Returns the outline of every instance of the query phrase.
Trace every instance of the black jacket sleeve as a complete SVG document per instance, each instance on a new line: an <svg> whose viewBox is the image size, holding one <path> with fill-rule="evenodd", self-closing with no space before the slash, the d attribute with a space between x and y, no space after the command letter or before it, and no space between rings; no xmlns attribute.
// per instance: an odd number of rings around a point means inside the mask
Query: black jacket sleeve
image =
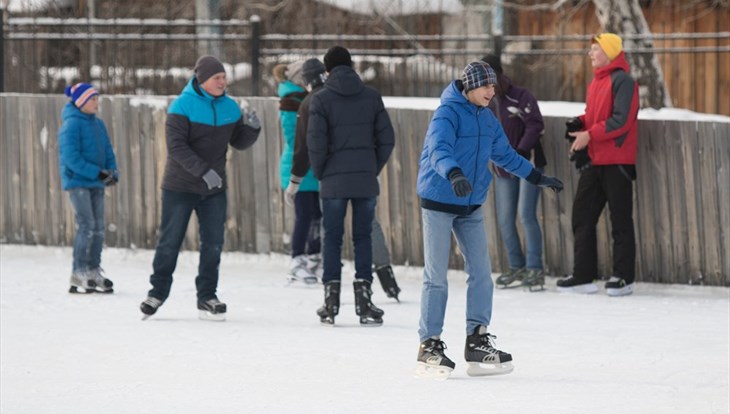
<svg viewBox="0 0 730 414"><path fill-rule="evenodd" d="M387 162L394 148L394 130L387 111L384 106L382 98L379 98L378 107L376 108L375 129L376 161L377 159L377 173L379 174Z"/></svg>
<svg viewBox="0 0 730 414"><path fill-rule="evenodd" d="M294 148L291 171L291 175L299 177L305 176L310 166L307 141L307 131L309 120L309 103L311 99L309 94L304 100L299 107L297 114L297 120L295 134Z"/></svg>
<svg viewBox="0 0 730 414"><path fill-rule="evenodd" d="M235 127L231 138L229 142L231 146L238 150L244 150L252 146L257 140L261 130L261 128L255 129L243 122L243 117L241 117Z"/></svg>
<svg viewBox="0 0 730 414"><path fill-rule="evenodd" d="M310 102L309 115L307 130L307 144L309 157L312 170L314 175L318 180L322 180L322 175L326 165L328 145L328 124L327 115L321 97L315 94Z"/></svg>

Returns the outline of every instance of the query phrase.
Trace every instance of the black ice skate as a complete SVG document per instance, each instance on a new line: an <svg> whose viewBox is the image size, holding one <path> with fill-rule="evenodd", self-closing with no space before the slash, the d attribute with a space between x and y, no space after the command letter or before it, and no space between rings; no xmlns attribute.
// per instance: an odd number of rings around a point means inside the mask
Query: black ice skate
<svg viewBox="0 0 730 414"><path fill-rule="evenodd" d="M360 318L360 324L363 326L381 326L383 322L382 317L384 315L384 311L376 307L371 301L371 297L372 293L371 288L371 282L359 279L353 283L355 299L356 313Z"/></svg>
<svg viewBox="0 0 730 414"><path fill-rule="evenodd" d="M392 298L399 302L398 295L401 290L398 286L391 265L386 265L376 269L376 274L382 287L385 292L387 297Z"/></svg>
<svg viewBox="0 0 730 414"><path fill-rule="evenodd" d="M340 297L340 281L329 281L324 286L324 304L317 311L321 324L327 326L333 326L335 317L339 313Z"/></svg>
<svg viewBox="0 0 730 414"><path fill-rule="evenodd" d="M472 335L467 336L465 350L465 358L469 366L466 373L471 376L477 376L498 375L510 373L513 369L512 360L512 356L508 353L495 349L492 344L492 341L496 336L489 334L484 326L477 327Z"/></svg>
<svg viewBox="0 0 730 414"><path fill-rule="evenodd" d="M70 284L69 293L77 294L78 293L86 294L95 292L96 284L94 279L90 272L80 271L73 271L70 280Z"/></svg>
<svg viewBox="0 0 730 414"><path fill-rule="evenodd" d="M89 273L91 278L95 281L95 292L98 293L105 293L105 294L114 292L113 286L113 282L109 279L105 277L105 271L101 268L92 269Z"/></svg>
<svg viewBox="0 0 730 414"><path fill-rule="evenodd" d="M496 283L497 287L502 289L511 288L522 286L524 277L526 270L523 268L513 268L502 274L496 279Z"/></svg>
<svg viewBox="0 0 730 414"><path fill-rule="evenodd" d="M438 338L430 338L420 344L419 351L417 359L418 365L416 372L416 376L420 378L447 379L455 367L455 363L448 358L445 354L446 345Z"/></svg>
<svg viewBox="0 0 730 414"><path fill-rule="evenodd" d="M212 298L205 301L198 301L197 305L199 312L199 319L204 320L221 321L225 321L226 317L227 307L225 303L221 302L216 298Z"/></svg>
<svg viewBox="0 0 730 414"><path fill-rule="evenodd" d="M149 296L140 304L140 309L143 314L142 320L145 320L151 316L155 314L158 309L163 303L163 301L157 298Z"/></svg>
<svg viewBox="0 0 730 414"><path fill-rule="evenodd" d="M572 275L566 277L557 281L557 291L563 293L569 293L592 294L597 293L599 289L597 285L591 280L585 281L586 280L581 280Z"/></svg>
<svg viewBox="0 0 730 414"><path fill-rule="evenodd" d="M522 282L522 285L531 291L541 291L545 290L544 284L545 280L544 272L539 269L529 269L524 275Z"/></svg>
<svg viewBox="0 0 730 414"><path fill-rule="evenodd" d="M617 296L622 296L631 295L633 292L633 282L629 283L624 279L616 276L611 276L609 280L605 284L605 288L608 296L616 297Z"/></svg>

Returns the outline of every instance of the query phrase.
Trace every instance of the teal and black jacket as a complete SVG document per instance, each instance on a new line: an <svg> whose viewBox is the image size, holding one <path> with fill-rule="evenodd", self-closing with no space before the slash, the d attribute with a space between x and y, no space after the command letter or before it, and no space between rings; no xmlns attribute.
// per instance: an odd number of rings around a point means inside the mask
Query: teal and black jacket
<svg viewBox="0 0 730 414"><path fill-rule="evenodd" d="M166 123L166 138L168 154L163 181L161 187L166 190L207 195L225 190L227 182L226 175L226 155L229 144L240 151L249 148L257 140L260 130L244 124L241 110L236 102L225 94L218 97L213 97L198 86L194 77L184 88L181 95L173 101L169 108ZM223 180L223 187L209 190L202 176L212 168Z"/></svg>

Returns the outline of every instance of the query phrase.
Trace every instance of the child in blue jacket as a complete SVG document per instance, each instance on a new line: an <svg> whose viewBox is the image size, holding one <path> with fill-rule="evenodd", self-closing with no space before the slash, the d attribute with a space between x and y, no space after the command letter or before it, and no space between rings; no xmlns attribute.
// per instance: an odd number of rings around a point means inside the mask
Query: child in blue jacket
<svg viewBox="0 0 730 414"><path fill-rule="evenodd" d="M465 358L469 366L467 374L474 376L504 374L512 371L511 355L494 348L492 341L496 337L488 333L492 307L493 284L482 208L492 176L489 169L489 160L513 174L541 187L548 187L556 191L562 190L562 182L554 177L544 176L512 148L499 122L487 107L494 95L498 76L486 62L476 61L467 65L460 80L452 81L441 94L441 105L436 109L429 126L420 160L417 187L421 207L424 244L424 280L422 292L419 336L418 373L423 376L447 378L456 365L443 353L446 347L441 339L448 293L447 274L452 231L456 238L465 261L465 269L467 273L466 337Z"/></svg>
<svg viewBox="0 0 730 414"><path fill-rule="evenodd" d="M100 264L105 232L104 217L104 187L116 184L119 178L115 157L106 128L102 120L96 117L99 93L89 83L79 83L66 88L65 93L71 100L64 107L62 113L62 126L59 133L60 175L63 189L69 192L70 199L75 211L76 229L73 254L73 267L70 283L69 293L113 293L113 282L105 277Z"/></svg>

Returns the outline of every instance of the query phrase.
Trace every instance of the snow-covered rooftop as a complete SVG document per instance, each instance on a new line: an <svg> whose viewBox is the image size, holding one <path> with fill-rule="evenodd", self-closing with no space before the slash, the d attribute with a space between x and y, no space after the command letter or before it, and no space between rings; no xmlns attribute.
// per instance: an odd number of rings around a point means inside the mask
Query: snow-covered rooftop
<svg viewBox="0 0 730 414"><path fill-rule="evenodd" d="M463 12L464 8L460 1L456 0L316 0L322 3L325 3L346 10L362 14L372 14L376 13L387 15L406 15L417 14L440 13L457 14Z"/></svg>

